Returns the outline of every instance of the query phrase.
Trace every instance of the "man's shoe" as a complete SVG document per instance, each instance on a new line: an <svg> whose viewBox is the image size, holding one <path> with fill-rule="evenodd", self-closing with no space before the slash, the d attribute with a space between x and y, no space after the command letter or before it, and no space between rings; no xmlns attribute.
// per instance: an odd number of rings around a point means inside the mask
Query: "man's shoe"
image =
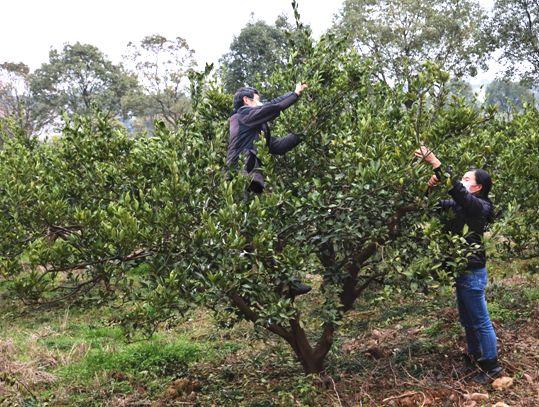
<svg viewBox="0 0 539 407"><path fill-rule="evenodd" d="M289 283L289 292L291 297L293 297L305 294L311 291L312 289L313 288L297 280L294 280Z"/></svg>
<svg viewBox="0 0 539 407"><path fill-rule="evenodd" d="M471 379L474 382L480 384L488 384L502 373L503 369L499 364L497 358L487 360L478 360L478 364L481 371Z"/></svg>

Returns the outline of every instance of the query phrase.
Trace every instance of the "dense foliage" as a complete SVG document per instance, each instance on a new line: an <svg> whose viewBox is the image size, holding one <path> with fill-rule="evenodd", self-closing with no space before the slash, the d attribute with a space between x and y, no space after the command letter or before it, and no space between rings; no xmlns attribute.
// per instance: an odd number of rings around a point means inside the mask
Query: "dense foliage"
<svg viewBox="0 0 539 407"><path fill-rule="evenodd" d="M321 372L343 314L353 308L356 299L368 291L380 294L368 296L375 301L397 290L426 290L450 283L452 274L464 260L463 236L447 236L432 208L444 190L425 195L425 183L431 171L413 160L412 152L423 142L435 149L440 157L458 174L471 165L484 166L496 175L496 202L505 210L494 236L505 249L536 255L538 226L532 215L537 201L537 125L539 114L532 108L507 123L451 94L447 86L449 76L433 64L426 64L405 90L380 81L375 68L334 35L325 35L316 43L305 32L294 39L294 49L285 67L272 74L263 95L266 99L286 92L299 80L309 81L307 93L274 124L275 135L291 130L303 134L304 143L286 157L271 157L259 146L270 191L245 199L246 178L238 175L228 179L224 166L231 99L205 72L191 75L193 112L185 117L182 126L173 133L158 121L152 137L130 137L101 113L68 119L61 137L44 142L16 135L12 130L0 153L0 272L11 293L26 301L42 305L81 299L112 301L119 306L119 320L131 333L142 327L152 332L162 320L173 318L200 304L213 310L222 323L231 323L243 317L283 338L291 346L306 372ZM316 301L290 298L287 286L296 277L314 284Z"/></svg>

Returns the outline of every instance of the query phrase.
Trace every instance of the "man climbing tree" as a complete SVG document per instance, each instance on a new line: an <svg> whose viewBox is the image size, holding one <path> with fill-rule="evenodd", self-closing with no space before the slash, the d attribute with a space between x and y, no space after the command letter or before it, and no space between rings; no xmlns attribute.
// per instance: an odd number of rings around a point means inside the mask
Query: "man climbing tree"
<svg viewBox="0 0 539 407"><path fill-rule="evenodd" d="M243 165L242 172L250 178L250 182L246 194L252 193L261 194L265 187L264 177L261 171L262 163L258 157L255 142L263 132L270 154L284 155L298 145L301 141L299 136L291 133L284 137L276 138L271 136L270 128L267 122L278 117L281 112L296 102L303 91L308 85L304 83L298 83L294 92L290 92L265 104L260 101L260 93L255 88L247 87L240 88L234 95L234 112L230 119L230 135L227 156L227 165L231 171L236 171L239 165ZM280 289L287 289L290 296L302 295L311 291L311 287L295 279L286 286Z"/></svg>
<svg viewBox="0 0 539 407"><path fill-rule="evenodd" d="M307 86L307 84L298 83L294 92L290 92L265 104L260 101L260 92L254 88L248 87L241 87L234 95L234 111L230 119L230 135L227 156L227 165L231 171L237 170L239 164L243 166L242 172L249 176L251 180L248 191L258 194L262 193L265 187L264 177L261 171L261 162L258 157L255 142L263 132L270 154L283 155L298 145L301 140L298 135L290 134L281 138L276 138L271 136L270 128L267 122L277 118L281 112L296 102L303 91Z"/></svg>

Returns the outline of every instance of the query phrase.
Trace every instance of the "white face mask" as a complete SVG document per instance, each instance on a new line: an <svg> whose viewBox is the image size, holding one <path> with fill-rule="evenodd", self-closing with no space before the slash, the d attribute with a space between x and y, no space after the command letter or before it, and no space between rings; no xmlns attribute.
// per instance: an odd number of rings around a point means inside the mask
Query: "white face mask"
<svg viewBox="0 0 539 407"><path fill-rule="evenodd" d="M466 189L467 191L471 193L470 189L472 186L471 182L467 181L461 181L461 182Z"/></svg>
<svg viewBox="0 0 539 407"><path fill-rule="evenodd" d="M260 101L256 101L256 105L254 105L258 107L263 106L263 103Z"/></svg>

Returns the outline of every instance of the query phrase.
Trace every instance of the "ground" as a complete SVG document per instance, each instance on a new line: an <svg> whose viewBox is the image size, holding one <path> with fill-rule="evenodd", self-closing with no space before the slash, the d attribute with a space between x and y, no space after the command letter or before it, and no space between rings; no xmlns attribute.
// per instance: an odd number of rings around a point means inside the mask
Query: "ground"
<svg viewBox="0 0 539 407"><path fill-rule="evenodd" d="M362 301L347 315L327 362L327 372L323 378L304 375L287 346L280 340L243 322L226 330L214 323L209 313L201 309L195 310L188 320L179 325L163 327L151 340L126 343L120 329L110 320L111 310L105 306L37 310L0 298L0 406L259 406L473 406L469 398L472 393L488 394L488 401L477 401L475 406L489 406L501 401L510 406L539 407L539 273L526 262L495 262L490 266L491 282L488 292L489 307L499 340L501 360L505 368L505 375L513 379L513 385L503 390L495 390L490 386L470 385L465 378L457 375L464 343L451 288L428 294L403 294L382 300L376 308ZM309 293L303 301L309 302Z"/></svg>

